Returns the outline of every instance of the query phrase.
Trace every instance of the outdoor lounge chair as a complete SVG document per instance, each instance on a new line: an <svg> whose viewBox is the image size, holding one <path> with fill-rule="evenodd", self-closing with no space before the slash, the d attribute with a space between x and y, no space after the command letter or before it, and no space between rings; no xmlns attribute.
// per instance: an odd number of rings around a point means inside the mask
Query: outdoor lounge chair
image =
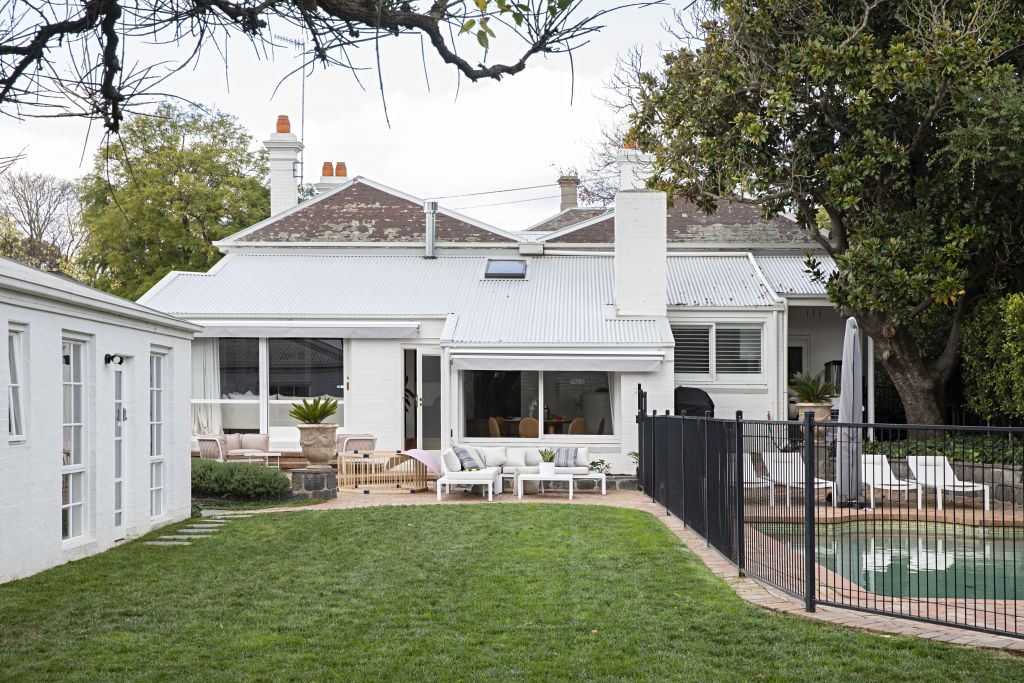
<svg viewBox="0 0 1024 683"><path fill-rule="evenodd" d="M743 485L744 489L758 489L767 488L769 492L769 503L770 507L774 507L774 484L768 479L756 473L753 464L751 453L743 453Z"/></svg>
<svg viewBox="0 0 1024 683"><path fill-rule="evenodd" d="M905 500L909 501L909 492L918 488L917 482L912 479L907 480L899 479L892 470L885 455L881 454L862 453L862 477L864 485L868 486L870 491L870 507L875 508L875 488L887 491L905 491Z"/></svg>
<svg viewBox="0 0 1024 683"><path fill-rule="evenodd" d="M962 481L957 478L949 462L945 456L907 456L907 463L915 478L918 496L917 509L921 510L921 488L935 488L937 495L937 510L943 510L942 497L942 491L950 491L951 498L956 493L983 491L985 512L990 509L990 489L988 485Z"/></svg>
<svg viewBox="0 0 1024 683"><path fill-rule="evenodd" d="M786 507L790 507L790 488L805 489L805 464L800 454L791 452L770 452L762 454L762 459L769 478L773 485L780 485L786 488ZM828 489L831 494L832 507L836 506L835 482L815 477L813 481L813 489Z"/></svg>

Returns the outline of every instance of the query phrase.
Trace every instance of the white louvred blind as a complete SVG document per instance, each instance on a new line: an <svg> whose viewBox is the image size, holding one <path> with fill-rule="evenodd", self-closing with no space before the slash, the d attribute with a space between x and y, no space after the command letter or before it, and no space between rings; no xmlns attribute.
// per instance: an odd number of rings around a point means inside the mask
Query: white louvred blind
<svg viewBox="0 0 1024 683"><path fill-rule="evenodd" d="M716 373L721 374L761 374L761 350L762 338L761 327L729 328L717 327L716 332Z"/></svg>
<svg viewBox="0 0 1024 683"><path fill-rule="evenodd" d="M695 326L673 326L672 331L675 343L674 362L674 372L690 374L710 374L710 328Z"/></svg>

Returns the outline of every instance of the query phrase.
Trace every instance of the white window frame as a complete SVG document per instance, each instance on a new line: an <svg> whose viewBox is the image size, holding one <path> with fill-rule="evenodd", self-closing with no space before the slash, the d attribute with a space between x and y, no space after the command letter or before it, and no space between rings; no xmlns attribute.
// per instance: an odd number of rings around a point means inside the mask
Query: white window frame
<svg viewBox="0 0 1024 683"><path fill-rule="evenodd" d="M609 400L610 420L607 425L610 432L602 435L594 434L571 435L563 433L547 434L544 429L544 412L545 370L520 370L520 372L538 372L537 391L537 412L531 416L538 420L539 428L539 437L534 439L515 437L466 437L466 412L463 374L472 370L457 370L457 432L459 436L459 442L474 443L501 443L513 441L518 445L538 444L593 443L620 443L621 435L617 433L618 396L617 389L619 373L612 371L596 371L606 373L609 378ZM444 429L442 425L442 445L444 442ZM574 372L570 370L550 372Z"/></svg>
<svg viewBox="0 0 1024 683"><path fill-rule="evenodd" d="M676 382L687 383L697 383L718 382L744 384L751 383L762 384L766 381L765 376L765 322L694 322L670 321L672 328L690 327L705 328L709 330L709 338L708 361L709 373L674 373ZM760 371L756 373L723 373L718 371L717 354L717 332L721 329L757 329L760 333Z"/></svg>
<svg viewBox="0 0 1024 683"><path fill-rule="evenodd" d="M240 399L200 399L190 398L190 406L203 405L258 405L259 433L269 434L272 439L298 438L297 430L293 427L270 426L270 406L289 406L298 399L293 398L283 399L271 399L269 389L269 340L274 339L292 339L296 337L258 337L258 395L252 398ZM349 381L347 371L350 354L348 338L328 337L342 339L342 357L343 373L342 377L343 395L338 401L337 411L332 420L344 425L345 413L345 403Z"/></svg>
<svg viewBox="0 0 1024 683"><path fill-rule="evenodd" d="M130 442L126 437L126 408L128 383L126 379L127 375L124 365L113 367L114 409L113 462L114 506L113 524L115 529L120 531L122 538L124 529L125 467L126 463L125 452L125 445Z"/></svg>
<svg viewBox="0 0 1024 683"><path fill-rule="evenodd" d="M149 427L150 441L149 474L150 518L156 518L165 514L165 492L166 470L165 451L166 441L165 436L167 357L167 352L151 351L149 363Z"/></svg>
<svg viewBox="0 0 1024 683"><path fill-rule="evenodd" d="M8 363L13 365L9 369L8 395L9 421L9 428L8 441L13 444L27 441L27 431L24 394L26 389L25 380L26 365L24 351L26 347L24 342L25 334L24 329L8 328Z"/></svg>
<svg viewBox="0 0 1024 683"><path fill-rule="evenodd" d="M64 380L62 367L61 392L70 391L70 418L64 411L64 403L62 398L62 441L66 430L71 429L71 441L64 444L68 449L62 450L61 469L61 488L62 541L66 543L77 541L88 536L88 519L86 512L88 501L87 463L88 423L88 394L87 387L88 369L88 342L79 338L62 337L60 363L70 365L69 381ZM65 513L68 517L67 535L64 535L63 520ZM79 404L80 422L75 421L75 404ZM75 448L76 442L74 435L76 428L80 429L77 452ZM68 495L65 502L63 493L66 489ZM79 532L75 535L76 519ZM63 353L67 344L69 353ZM75 347L79 350L76 359ZM64 363L65 354L69 362Z"/></svg>

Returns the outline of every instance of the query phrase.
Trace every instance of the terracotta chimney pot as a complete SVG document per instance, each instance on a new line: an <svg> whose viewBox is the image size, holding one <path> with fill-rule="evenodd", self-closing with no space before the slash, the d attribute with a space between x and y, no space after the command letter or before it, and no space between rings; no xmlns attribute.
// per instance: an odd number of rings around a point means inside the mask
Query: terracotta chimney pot
<svg viewBox="0 0 1024 683"><path fill-rule="evenodd" d="M322 169L321 175L325 177L334 177L334 172L333 165L329 162L324 162Z"/></svg>
<svg viewBox="0 0 1024 683"><path fill-rule="evenodd" d="M347 170L345 162L337 162L334 175L337 177L347 177Z"/></svg>
<svg viewBox="0 0 1024 683"><path fill-rule="evenodd" d="M276 129L276 133L290 133L290 123L289 119L287 115L279 115L277 120Z"/></svg>

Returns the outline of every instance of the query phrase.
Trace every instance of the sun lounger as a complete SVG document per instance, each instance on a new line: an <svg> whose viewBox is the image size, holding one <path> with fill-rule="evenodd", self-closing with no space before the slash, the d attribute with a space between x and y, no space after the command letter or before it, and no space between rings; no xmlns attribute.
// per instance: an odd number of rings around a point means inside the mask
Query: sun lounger
<svg viewBox="0 0 1024 683"><path fill-rule="evenodd" d="M916 481L899 479L892 470L887 459L884 454L876 454L862 453L862 475L863 483L870 489L870 507L875 508L875 489L890 491L905 491L905 498L908 502L910 490L915 490L919 487Z"/></svg>
<svg viewBox="0 0 1024 683"><path fill-rule="evenodd" d="M988 511L990 507L990 487L986 485L958 480L946 456L907 456L907 463L917 483L917 490L918 496L917 509L921 510L921 488L935 488L937 495L937 510L943 510L942 497L942 491L950 491L951 497L957 493L983 491L984 503L984 510Z"/></svg>
<svg viewBox="0 0 1024 683"><path fill-rule="evenodd" d="M775 485L784 486L786 491L786 508L790 506L790 488L805 489L805 463L799 453L783 452L769 452L762 454L762 459L770 481ZM836 506L835 486L834 482L815 477L812 484L814 489L828 489L831 494L832 507Z"/></svg>
<svg viewBox="0 0 1024 683"><path fill-rule="evenodd" d="M760 489L767 488L769 492L769 505L774 508L774 484L768 479L756 473L753 465L751 453L743 453L743 485L744 489Z"/></svg>

